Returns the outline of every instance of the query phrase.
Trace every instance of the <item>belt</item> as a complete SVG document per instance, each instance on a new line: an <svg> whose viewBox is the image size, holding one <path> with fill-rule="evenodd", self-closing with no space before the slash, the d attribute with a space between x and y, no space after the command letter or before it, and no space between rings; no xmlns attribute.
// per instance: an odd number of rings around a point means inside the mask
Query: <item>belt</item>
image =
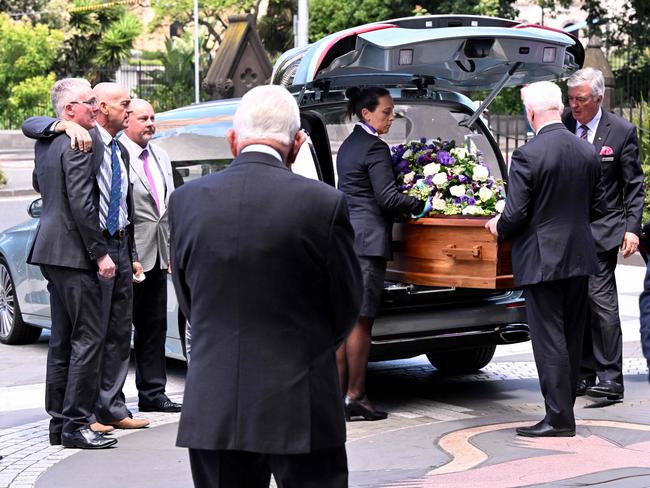
<svg viewBox="0 0 650 488"><path fill-rule="evenodd" d="M102 230L102 234L105 238L114 239L120 239L125 237L126 235L126 229L122 228L124 229L119 229L113 234L112 235L105 229Z"/></svg>

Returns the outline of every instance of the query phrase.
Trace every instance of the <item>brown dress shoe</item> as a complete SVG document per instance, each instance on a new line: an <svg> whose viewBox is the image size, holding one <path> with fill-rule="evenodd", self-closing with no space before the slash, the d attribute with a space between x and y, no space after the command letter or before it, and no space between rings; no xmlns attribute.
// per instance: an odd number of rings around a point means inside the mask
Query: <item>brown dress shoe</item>
<svg viewBox="0 0 650 488"><path fill-rule="evenodd" d="M119 429L138 429L146 427L151 423L148 419L139 419L126 417L117 421L109 422L109 425Z"/></svg>
<svg viewBox="0 0 650 488"><path fill-rule="evenodd" d="M95 432L104 433L108 433L114 431L114 427L109 425L105 425L98 422L97 422L90 424L90 429L94 431Z"/></svg>

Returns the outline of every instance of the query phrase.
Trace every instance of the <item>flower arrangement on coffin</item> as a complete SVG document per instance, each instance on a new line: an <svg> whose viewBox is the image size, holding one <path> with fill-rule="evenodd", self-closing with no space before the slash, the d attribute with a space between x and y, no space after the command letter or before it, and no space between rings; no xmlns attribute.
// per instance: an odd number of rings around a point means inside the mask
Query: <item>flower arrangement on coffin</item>
<svg viewBox="0 0 650 488"><path fill-rule="evenodd" d="M502 212L505 205L504 182L491 176L486 166L482 164L480 153L475 155L462 146L456 147L455 141L428 140L424 138L393 146L391 150L393 167L395 172L399 189L404 193L428 202L427 208L432 208L426 216L451 215L487 216Z"/></svg>

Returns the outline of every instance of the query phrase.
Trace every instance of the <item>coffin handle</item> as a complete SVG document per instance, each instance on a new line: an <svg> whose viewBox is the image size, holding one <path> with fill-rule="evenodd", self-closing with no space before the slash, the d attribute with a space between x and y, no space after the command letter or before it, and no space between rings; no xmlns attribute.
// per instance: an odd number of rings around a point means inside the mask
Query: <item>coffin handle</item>
<svg viewBox="0 0 650 488"><path fill-rule="evenodd" d="M482 246L478 245L474 246L470 248L458 248L452 244L442 248L442 253L449 257L455 259L464 260L481 259L482 251Z"/></svg>

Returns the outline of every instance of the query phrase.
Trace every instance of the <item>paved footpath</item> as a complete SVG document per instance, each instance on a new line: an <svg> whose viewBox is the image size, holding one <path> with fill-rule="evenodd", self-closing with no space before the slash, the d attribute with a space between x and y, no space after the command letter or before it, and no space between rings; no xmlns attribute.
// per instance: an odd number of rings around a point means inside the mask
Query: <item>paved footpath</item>
<svg viewBox="0 0 650 488"><path fill-rule="evenodd" d="M583 397L578 399L575 410L579 425L576 438L525 439L514 435L515 426L533 424L543 417L543 407L529 343L498 347L494 361L477 374L453 377L440 376L422 356L414 359L370 364L369 387L373 401L391 414L387 420L376 422L352 422L348 424L348 450L351 488L395 488L461 487L465 488L560 487L650 488L650 395L646 363L639 344L638 323L638 295L642 285L644 267L624 265L617 269L624 347L625 399L621 402L597 401ZM0 451L0 488L111 488L117 486L132 488L188 488L192 486L186 450L174 446L179 414L146 414L152 421L150 429L114 432L119 441L117 448L98 451L81 451L48 445L46 416L42 409L44 372L45 340L37 344L18 348L0 345ZM173 362L174 377L168 388L174 400L182 399L182 368ZM131 409L137 413L132 373L127 380L126 395Z"/></svg>

